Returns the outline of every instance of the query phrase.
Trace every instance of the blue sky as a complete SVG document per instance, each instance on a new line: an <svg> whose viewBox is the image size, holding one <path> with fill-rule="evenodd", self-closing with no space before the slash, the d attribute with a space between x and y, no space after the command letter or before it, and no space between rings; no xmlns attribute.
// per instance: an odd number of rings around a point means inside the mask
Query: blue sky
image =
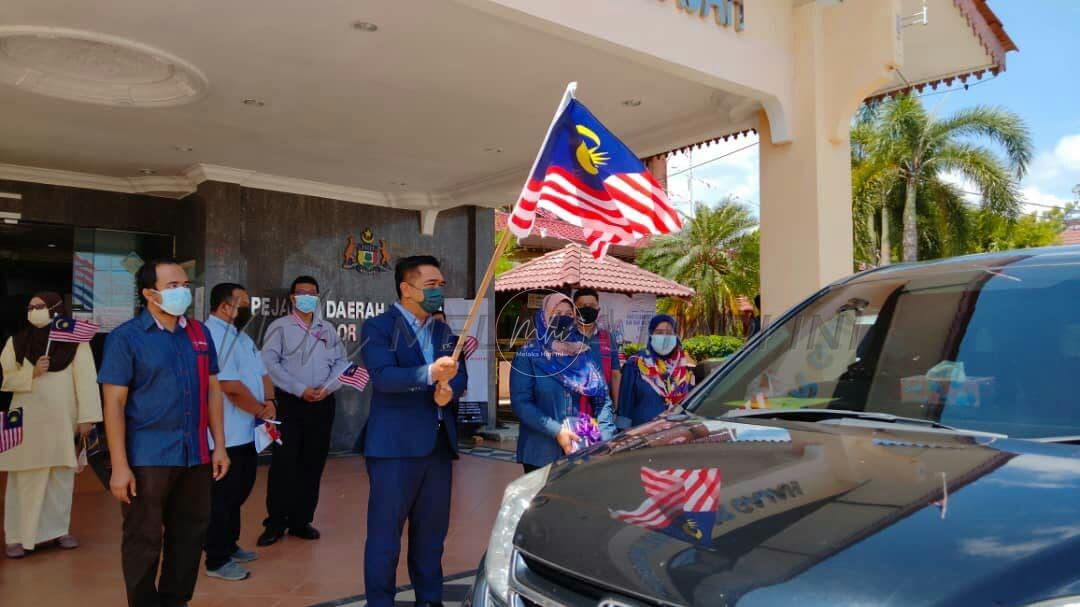
<svg viewBox="0 0 1080 607"><path fill-rule="evenodd" d="M1075 63L1080 57L1080 0L991 0L990 4L1020 50L1007 55L1007 70L997 78L948 93L927 95L923 101L931 111L943 116L972 105L991 105L1004 107L1021 115L1028 122L1036 149L1036 158L1021 186L1026 200L1031 203L1059 206L1072 199L1071 187L1080 183L1080 76ZM758 139L752 136L712 146L708 149L674 157L669 162L669 187L676 203L688 204L693 183L693 199L715 202L731 193L753 207L758 207L758 155L756 146L737 151ZM692 183L688 173L674 174L691 165L709 161L726 154L730 155L694 169ZM1032 211L1044 208L1033 204L1027 208ZM969 85L980 81L969 80Z"/></svg>

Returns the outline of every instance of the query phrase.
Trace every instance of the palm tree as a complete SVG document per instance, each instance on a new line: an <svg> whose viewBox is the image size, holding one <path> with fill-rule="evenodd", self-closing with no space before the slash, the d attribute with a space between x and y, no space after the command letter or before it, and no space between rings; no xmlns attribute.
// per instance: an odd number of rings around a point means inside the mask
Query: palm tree
<svg viewBox="0 0 1080 607"><path fill-rule="evenodd" d="M859 190L861 182L875 194L867 197L881 203L879 208L884 209L890 195L902 191L902 249L905 262L919 259L919 200L930 206L937 205L943 195L952 208L940 209L924 209L923 214L944 220L955 215L956 207L950 203L962 204L960 193L941 179L947 173L959 174L975 185L982 197L982 205L993 213L1011 221L1018 217L1022 204L1015 184L1025 174L1033 154L1033 146L1026 123L1014 113L1001 109L980 106L960 111L944 119L934 118L916 97L905 95L884 102L859 117L867 122L858 142L853 141L853 160L858 146L865 175L856 174L852 189ZM1008 164L1004 163L989 149L972 143L972 139L981 137L998 144L1004 149ZM884 240L891 230L884 224L880 232ZM888 212L882 212L882 222L887 224Z"/></svg>
<svg viewBox="0 0 1080 607"><path fill-rule="evenodd" d="M877 136L873 122L874 115L869 109L861 113L851 131L851 146L853 209L855 224L855 241L856 259L874 265L887 265L890 261L891 243L890 210L887 204L889 194L898 172L886 163L880 154L872 154Z"/></svg>
<svg viewBox="0 0 1080 607"><path fill-rule="evenodd" d="M700 203L696 205L694 215L686 220L682 230L673 234L656 237L637 257L638 265L696 290L691 302L674 302L672 306L683 328L701 328L715 334L725 332L737 308L736 297L756 294L759 283L759 242L756 218L746 206L729 198L713 207Z"/></svg>

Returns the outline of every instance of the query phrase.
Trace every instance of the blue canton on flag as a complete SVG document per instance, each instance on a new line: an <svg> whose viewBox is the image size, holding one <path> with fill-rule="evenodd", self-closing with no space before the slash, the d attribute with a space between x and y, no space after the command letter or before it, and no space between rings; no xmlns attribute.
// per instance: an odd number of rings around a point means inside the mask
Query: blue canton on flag
<svg viewBox="0 0 1080 607"><path fill-rule="evenodd" d="M520 239L531 233L538 207L546 209L565 221L582 228L594 257L602 258L611 244L629 243L646 235L671 233L681 229L681 220L677 211L670 205L665 191L635 154L612 133L581 103L572 97L572 84L538 157L534 168L508 223L511 232Z"/></svg>

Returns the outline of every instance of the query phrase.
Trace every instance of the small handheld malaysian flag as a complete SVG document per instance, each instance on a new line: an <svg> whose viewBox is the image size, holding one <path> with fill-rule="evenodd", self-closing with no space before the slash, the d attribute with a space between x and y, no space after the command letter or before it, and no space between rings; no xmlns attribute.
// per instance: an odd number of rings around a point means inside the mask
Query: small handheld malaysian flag
<svg viewBox="0 0 1080 607"><path fill-rule="evenodd" d="M49 336L50 341L73 343L89 343L101 327L93 322L78 320L64 316L58 316L53 319Z"/></svg>
<svg viewBox="0 0 1080 607"><path fill-rule="evenodd" d="M274 420L264 420L260 419L255 421L254 433L256 452L261 454L271 443L283 444L280 431L277 426L282 422Z"/></svg>
<svg viewBox="0 0 1080 607"><path fill-rule="evenodd" d="M5 412L0 412L0 453L13 449L21 444L23 440L23 413L22 408L18 408Z"/></svg>
<svg viewBox="0 0 1080 607"><path fill-rule="evenodd" d="M337 378L342 384L350 386L359 391L363 391L367 384L370 378L368 372L364 369L353 363Z"/></svg>
<svg viewBox="0 0 1080 607"><path fill-rule="evenodd" d="M474 336L466 336L462 351L464 359L469 359L473 353L477 351L479 347L479 342Z"/></svg>

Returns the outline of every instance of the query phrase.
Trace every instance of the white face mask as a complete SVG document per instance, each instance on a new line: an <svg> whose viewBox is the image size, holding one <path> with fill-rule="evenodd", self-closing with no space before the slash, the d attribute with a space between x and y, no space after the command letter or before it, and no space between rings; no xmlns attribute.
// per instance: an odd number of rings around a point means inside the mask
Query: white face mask
<svg viewBox="0 0 1080 607"><path fill-rule="evenodd" d="M653 350L658 354L662 356L666 356L672 352L677 345L678 338L674 335L654 334L650 336L650 344Z"/></svg>
<svg viewBox="0 0 1080 607"><path fill-rule="evenodd" d="M28 312L28 320L30 324L37 328L43 328L50 324L51 318L50 313L48 309L33 309Z"/></svg>

